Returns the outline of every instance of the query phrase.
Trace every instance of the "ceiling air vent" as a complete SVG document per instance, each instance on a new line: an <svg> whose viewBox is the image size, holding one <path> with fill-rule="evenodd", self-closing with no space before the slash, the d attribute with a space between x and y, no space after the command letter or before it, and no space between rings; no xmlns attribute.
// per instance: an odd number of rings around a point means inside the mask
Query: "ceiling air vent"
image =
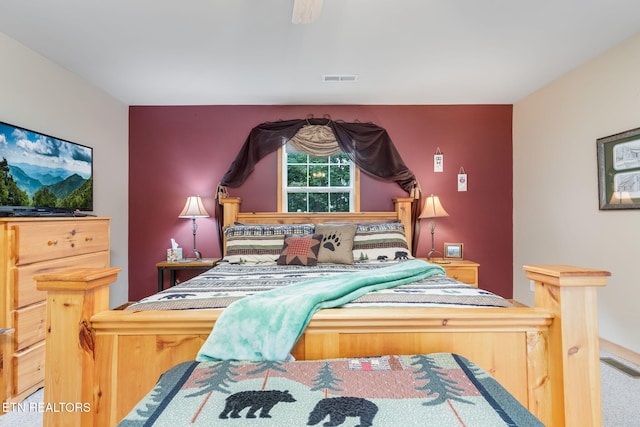
<svg viewBox="0 0 640 427"><path fill-rule="evenodd" d="M355 82L357 79L357 75L349 74L347 75L323 75L322 80L323 78L323 82Z"/></svg>

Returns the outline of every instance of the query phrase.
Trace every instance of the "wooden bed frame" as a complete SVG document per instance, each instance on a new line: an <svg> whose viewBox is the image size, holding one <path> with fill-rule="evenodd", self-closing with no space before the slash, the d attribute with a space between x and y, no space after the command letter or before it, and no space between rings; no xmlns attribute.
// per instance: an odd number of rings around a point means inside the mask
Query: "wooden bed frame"
<svg viewBox="0 0 640 427"><path fill-rule="evenodd" d="M325 309L317 312L292 352L297 359L309 359L440 352L451 352L463 355L487 370L526 407L547 426L601 426L601 408L596 289L605 285L609 272L561 265L524 266L527 278L535 285L535 307L516 306L512 308L448 308ZM221 310L175 311L136 311L108 310L109 286L117 277L118 268L66 270L37 276L38 289L48 291L45 384L45 403L88 404L90 410L44 412L45 426L113 426L154 386L161 373L178 363L193 359L210 332ZM239 199L222 199L226 225L237 221L251 223L281 223L343 221L371 221L397 218L409 225L412 198L395 199L396 212L382 213L324 214L241 213Z"/></svg>

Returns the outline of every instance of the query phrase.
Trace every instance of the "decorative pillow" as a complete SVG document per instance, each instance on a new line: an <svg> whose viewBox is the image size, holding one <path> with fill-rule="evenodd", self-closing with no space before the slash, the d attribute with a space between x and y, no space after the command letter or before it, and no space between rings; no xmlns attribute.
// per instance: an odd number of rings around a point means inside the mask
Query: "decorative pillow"
<svg viewBox="0 0 640 427"><path fill-rule="evenodd" d="M318 263L354 264L353 251L353 241L357 227L357 223L340 225L332 224L317 224L315 227L315 232L323 236L322 243L318 255Z"/></svg>
<svg viewBox="0 0 640 427"><path fill-rule="evenodd" d="M322 238L322 234L312 234L307 236L293 235L286 235L280 256L277 261L277 265L290 265L313 266L317 265L318 259L318 254Z"/></svg>
<svg viewBox="0 0 640 427"><path fill-rule="evenodd" d="M224 232L226 244L226 252L223 260L232 263L276 263L282 249L285 235L289 234L298 235L307 235L313 233L314 229L314 224L249 224L245 225L236 225L228 226Z"/></svg>
<svg viewBox="0 0 640 427"><path fill-rule="evenodd" d="M381 222L359 223L354 237L353 248L353 256L355 261L380 261L404 259L413 259L407 244L404 225L398 221L396 222Z"/></svg>

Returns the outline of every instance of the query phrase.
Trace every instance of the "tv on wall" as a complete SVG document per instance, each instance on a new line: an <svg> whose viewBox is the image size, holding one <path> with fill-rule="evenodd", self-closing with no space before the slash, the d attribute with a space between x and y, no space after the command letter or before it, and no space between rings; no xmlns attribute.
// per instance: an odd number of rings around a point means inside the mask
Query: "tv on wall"
<svg viewBox="0 0 640 427"><path fill-rule="evenodd" d="M93 148L9 124L0 121L0 214L5 216L16 215L40 215L71 214L93 210Z"/></svg>

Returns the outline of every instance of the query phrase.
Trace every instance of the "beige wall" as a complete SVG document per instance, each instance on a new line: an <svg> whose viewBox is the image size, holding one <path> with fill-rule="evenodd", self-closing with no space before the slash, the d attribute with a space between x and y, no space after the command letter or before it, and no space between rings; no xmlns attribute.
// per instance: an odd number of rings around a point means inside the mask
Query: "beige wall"
<svg viewBox="0 0 640 427"><path fill-rule="evenodd" d="M600 211L598 201L596 139L640 127L640 33L515 104L513 125L514 165L514 298L532 304L533 296L521 268L524 263L559 263L604 269L612 272L608 287L598 291L600 337L640 354L640 273L640 210Z"/></svg>
<svg viewBox="0 0 640 427"><path fill-rule="evenodd" d="M123 269L118 280L111 288L111 307L127 301L128 200L128 107L38 54L0 33L0 51L2 55L0 70L0 120L9 123L86 145L94 148L94 214L111 217L111 265Z"/></svg>

